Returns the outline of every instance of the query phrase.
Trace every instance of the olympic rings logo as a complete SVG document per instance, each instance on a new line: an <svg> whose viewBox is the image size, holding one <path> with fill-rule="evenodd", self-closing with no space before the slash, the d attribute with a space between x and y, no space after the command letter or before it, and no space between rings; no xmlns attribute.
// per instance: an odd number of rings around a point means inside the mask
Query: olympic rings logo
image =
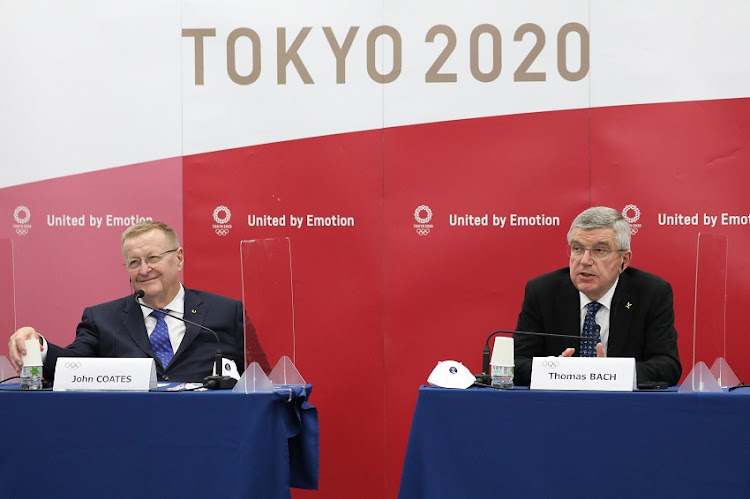
<svg viewBox="0 0 750 499"><path fill-rule="evenodd" d="M70 369L77 369L81 367L81 363L79 362L66 362L64 365L65 368Z"/></svg>
<svg viewBox="0 0 750 499"><path fill-rule="evenodd" d="M229 231L228 229L215 229L216 234L220 236L224 236L228 235Z"/></svg>
<svg viewBox="0 0 750 499"><path fill-rule="evenodd" d="M546 367L549 368L554 369L559 366L559 361L554 361L552 360L548 361L546 360L541 362L542 367Z"/></svg>

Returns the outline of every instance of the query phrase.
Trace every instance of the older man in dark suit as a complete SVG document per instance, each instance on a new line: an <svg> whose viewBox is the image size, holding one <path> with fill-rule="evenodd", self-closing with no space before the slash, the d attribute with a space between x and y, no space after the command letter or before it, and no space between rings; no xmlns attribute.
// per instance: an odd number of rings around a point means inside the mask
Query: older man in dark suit
<svg viewBox="0 0 750 499"><path fill-rule="evenodd" d="M208 331L143 306L139 302L213 330L220 339L223 357L235 363L240 374L244 369L244 314L241 302L211 293L184 288L178 279L184 263L184 252L173 229L164 223L146 220L129 228L122 235L121 250L134 290L144 292L141 299L131 295L109 302L86 308L76 331L76 338L68 347L62 347L49 343L31 327L21 328L10 337L9 348L12 362L18 370L22 365L21 354L25 354L24 340L36 338L42 343L45 378L53 376L57 357L154 357L158 379L166 381L199 382L212 373L213 361L217 347L216 338Z"/></svg>
<svg viewBox="0 0 750 499"><path fill-rule="evenodd" d="M528 281L516 330L556 333L555 337L515 334L515 385L526 385L530 383L532 358L536 356L592 356L635 357L637 382L664 381L673 386L680 380L681 368L677 346L677 333L674 326L673 296L670 284L657 276L631 267L630 225L618 211L605 207L592 207L579 214L573 222L568 233L569 266ZM586 321L595 321L592 339L580 340L568 337L586 335Z"/></svg>

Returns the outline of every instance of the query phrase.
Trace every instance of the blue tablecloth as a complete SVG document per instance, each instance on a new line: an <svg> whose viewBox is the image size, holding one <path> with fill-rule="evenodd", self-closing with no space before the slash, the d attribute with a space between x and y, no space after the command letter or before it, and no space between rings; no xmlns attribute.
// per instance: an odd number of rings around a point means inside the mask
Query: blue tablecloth
<svg viewBox="0 0 750 499"><path fill-rule="evenodd" d="M750 418L750 388L721 393L633 392L546 392L523 389L505 390L479 389L457 390L421 387L415 411L401 481L400 498L564 498L750 498L750 433L747 429Z"/></svg>
<svg viewBox="0 0 750 499"><path fill-rule="evenodd" d="M182 498L290 497L289 487L317 488L319 463L317 410L307 402L311 387L298 387L290 402L288 390L275 393L240 394L224 391L175 393L71 392L32 392L8 391L4 384L0 396L0 419L4 427L0 463L0 497L141 498L145 497Z"/></svg>

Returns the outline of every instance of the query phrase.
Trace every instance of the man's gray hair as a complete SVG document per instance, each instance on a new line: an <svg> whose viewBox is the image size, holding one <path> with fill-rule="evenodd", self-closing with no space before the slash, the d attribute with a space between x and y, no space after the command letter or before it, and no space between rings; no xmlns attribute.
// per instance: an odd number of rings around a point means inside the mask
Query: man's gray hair
<svg viewBox="0 0 750 499"><path fill-rule="evenodd" d="M165 223L159 221L147 220L135 224L126 229L122 234L121 239L121 248L124 248L124 245L127 240L141 235L154 230L158 230L162 232L166 235L168 243L173 248L177 248L180 246L178 237L173 229Z"/></svg>
<svg viewBox="0 0 750 499"><path fill-rule="evenodd" d="M601 206L589 208L578 215L573 221L567 236L568 243L570 244L572 237L572 232L576 227L585 230L604 228L610 228L614 230L615 234L615 244L619 250L630 250L631 231L629 223L620 212L612 208Z"/></svg>

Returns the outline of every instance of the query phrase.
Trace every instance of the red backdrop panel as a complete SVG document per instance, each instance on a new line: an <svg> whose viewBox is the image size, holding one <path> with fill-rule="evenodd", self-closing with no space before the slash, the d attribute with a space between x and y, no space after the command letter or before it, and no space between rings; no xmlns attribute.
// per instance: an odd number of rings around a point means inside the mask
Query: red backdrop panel
<svg viewBox="0 0 750 499"><path fill-rule="evenodd" d="M363 491L360 497L383 497L384 428L383 365L383 181L382 130L309 139L186 157L184 169L186 276L188 285L241 298L240 240L289 236L292 254L297 360L296 365L303 377L315 384L313 402L320 409L321 457L320 496L345 497L355 490ZM324 215L354 216L354 227L290 227L288 216ZM229 234L221 237L214 232L212 213L221 204L232 212ZM287 217L286 227L249 227L247 215ZM295 491L296 496L308 493Z"/></svg>
<svg viewBox="0 0 750 499"><path fill-rule="evenodd" d="M746 278L750 269L745 249L750 245L750 199L747 195L750 175L750 99L727 100L645 105L591 109L592 203L609 205L620 208L630 204L637 206L640 212L638 233L633 236L633 265L658 274L672 283L675 294L676 325L679 337L678 343L685 374L691 369L697 237L699 233L726 235L728 239L727 286L727 359L740 379L747 379L750 373L744 354L750 351L750 341L745 333L744 318L750 284ZM744 217L743 225L722 225L722 213ZM669 224L670 220L679 221L681 215L691 221L690 225ZM712 227L706 216L718 216L716 225ZM718 302L714 313L723 313Z"/></svg>

